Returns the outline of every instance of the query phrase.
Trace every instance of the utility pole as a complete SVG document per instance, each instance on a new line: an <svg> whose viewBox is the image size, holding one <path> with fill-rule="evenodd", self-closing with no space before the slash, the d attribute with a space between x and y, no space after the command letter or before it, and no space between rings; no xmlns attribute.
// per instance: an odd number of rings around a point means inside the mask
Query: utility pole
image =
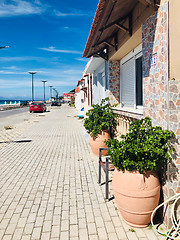
<svg viewBox="0 0 180 240"><path fill-rule="evenodd" d="M49 86L50 88L50 98L52 102L52 87L54 86Z"/></svg>
<svg viewBox="0 0 180 240"><path fill-rule="evenodd" d="M54 92L54 98L56 98L56 90L57 89L53 88Z"/></svg>
<svg viewBox="0 0 180 240"><path fill-rule="evenodd" d="M44 104L45 102L45 83L48 81L45 80L40 81L43 82L44 90Z"/></svg>
<svg viewBox="0 0 180 240"><path fill-rule="evenodd" d="M28 73L32 75L32 102L34 102L34 74L38 73L34 71L29 71Z"/></svg>
<svg viewBox="0 0 180 240"><path fill-rule="evenodd" d="M9 46L0 46L0 49L7 48L9 48Z"/></svg>

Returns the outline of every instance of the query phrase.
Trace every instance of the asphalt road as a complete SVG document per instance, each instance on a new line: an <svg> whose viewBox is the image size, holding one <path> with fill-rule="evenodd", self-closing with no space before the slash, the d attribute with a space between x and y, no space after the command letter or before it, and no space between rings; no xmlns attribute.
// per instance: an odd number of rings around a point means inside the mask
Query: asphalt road
<svg viewBox="0 0 180 240"><path fill-rule="evenodd" d="M27 107L23 107L25 108L19 108L10 110L0 111L0 131L4 129L5 126L9 126L14 127L18 124L24 122L22 121L27 121L29 120L37 114L33 113L29 113L29 108Z"/></svg>
<svg viewBox="0 0 180 240"><path fill-rule="evenodd" d="M22 113L28 112L29 108L27 107L23 107L25 108L18 108L9 110L1 111L0 112L0 119L3 118L11 116Z"/></svg>

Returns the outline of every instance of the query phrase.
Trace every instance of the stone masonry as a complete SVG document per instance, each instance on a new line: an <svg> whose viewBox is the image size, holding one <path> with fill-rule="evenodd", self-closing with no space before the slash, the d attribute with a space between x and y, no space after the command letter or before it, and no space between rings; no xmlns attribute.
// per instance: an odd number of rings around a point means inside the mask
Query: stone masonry
<svg viewBox="0 0 180 240"><path fill-rule="evenodd" d="M167 51L168 47L167 30L167 1L165 0L161 1L161 5L158 11L154 15L147 19L143 25L142 32L143 56L143 97L144 95L143 106L144 116L150 116L154 125L159 125L166 129L173 130L176 135L176 141L175 146L177 155L173 155L173 162L168 165L166 183L163 188L164 198L168 198L174 195L180 191L179 171L180 169L180 145L179 147L180 139L180 81L169 80L168 73L168 61ZM168 213L165 217L165 222L170 225ZM168 107L168 100L169 102L169 110Z"/></svg>
<svg viewBox="0 0 180 240"><path fill-rule="evenodd" d="M167 22L166 9L168 8L164 4L154 15L147 19L143 26L142 31L142 35L143 69L143 106L144 116L149 116L152 120L154 125L160 125L165 128L167 128L167 66L168 68L167 59Z"/></svg>
<svg viewBox="0 0 180 240"><path fill-rule="evenodd" d="M120 61L109 61L109 92L110 102L111 104L115 104L120 102Z"/></svg>

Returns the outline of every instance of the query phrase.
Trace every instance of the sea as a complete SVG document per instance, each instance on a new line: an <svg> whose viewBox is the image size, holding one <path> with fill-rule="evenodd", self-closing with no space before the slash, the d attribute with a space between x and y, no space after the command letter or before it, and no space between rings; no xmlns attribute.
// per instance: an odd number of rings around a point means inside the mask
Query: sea
<svg viewBox="0 0 180 240"><path fill-rule="evenodd" d="M32 101L30 100L0 100L0 105L9 104L18 104L20 101L20 103L24 101Z"/></svg>

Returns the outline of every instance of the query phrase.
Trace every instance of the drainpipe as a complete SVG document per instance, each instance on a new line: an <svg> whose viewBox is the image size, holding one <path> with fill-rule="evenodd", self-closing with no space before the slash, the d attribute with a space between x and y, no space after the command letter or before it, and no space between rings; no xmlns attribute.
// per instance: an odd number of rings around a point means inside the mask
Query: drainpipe
<svg viewBox="0 0 180 240"><path fill-rule="evenodd" d="M169 0L167 0L167 130L169 130ZM168 198L170 198L170 177L169 179L170 173L170 167L168 163L167 168L167 190ZM167 219L167 224L168 228L170 224L169 218L170 220L170 207L168 204Z"/></svg>
<svg viewBox="0 0 180 240"><path fill-rule="evenodd" d="M108 60L106 61L105 62L105 87L106 95L105 93L106 97L109 97L109 60Z"/></svg>

